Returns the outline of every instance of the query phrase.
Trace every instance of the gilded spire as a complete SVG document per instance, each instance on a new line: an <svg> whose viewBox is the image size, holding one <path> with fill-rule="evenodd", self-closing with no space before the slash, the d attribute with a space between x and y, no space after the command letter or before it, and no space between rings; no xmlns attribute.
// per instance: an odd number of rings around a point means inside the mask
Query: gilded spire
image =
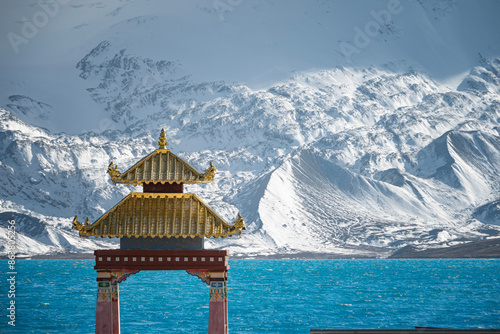
<svg viewBox="0 0 500 334"><path fill-rule="evenodd" d="M164 129L162 128L160 135L158 144L160 149L165 149L166 144L167 145L165 133Z"/></svg>

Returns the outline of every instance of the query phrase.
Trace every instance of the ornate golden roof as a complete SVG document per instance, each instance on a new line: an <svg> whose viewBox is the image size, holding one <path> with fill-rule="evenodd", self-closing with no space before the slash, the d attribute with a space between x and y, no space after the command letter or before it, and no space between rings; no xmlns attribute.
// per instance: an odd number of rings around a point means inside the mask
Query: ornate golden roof
<svg viewBox="0 0 500 334"><path fill-rule="evenodd" d="M84 224L78 223L76 215L73 221L73 228L79 231L80 236L111 237L193 237L225 237L237 234L241 235L242 230L246 230L244 221L240 214L232 226L219 216L196 195L191 193L131 193L91 225L86 220Z"/></svg>
<svg viewBox="0 0 500 334"><path fill-rule="evenodd" d="M164 130L162 128L158 144L160 148L156 150L141 160L125 172L120 174L118 167L111 162L108 168L108 172L111 178L114 183L123 183L129 185L142 185L145 183L184 183L188 184L212 182L217 170L211 161L210 166L204 173L198 172L194 167L165 148L167 144Z"/></svg>

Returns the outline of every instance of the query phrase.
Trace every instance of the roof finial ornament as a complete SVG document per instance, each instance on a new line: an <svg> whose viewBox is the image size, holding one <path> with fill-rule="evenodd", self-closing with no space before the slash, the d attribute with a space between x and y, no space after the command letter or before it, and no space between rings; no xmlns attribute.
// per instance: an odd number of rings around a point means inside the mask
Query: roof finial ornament
<svg viewBox="0 0 500 334"><path fill-rule="evenodd" d="M214 165L213 162L210 162L210 166L205 172L203 175L203 180L204 180L212 182L216 174L218 174Z"/></svg>
<svg viewBox="0 0 500 334"><path fill-rule="evenodd" d="M164 129L162 128L160 135L158 144L160 149L165 149L165 147L167 144L165 133Z"/></svg>
<svg viewBox="0 0 500 334"><path fill-rule="evenodd" d="M239 212L237 215L238 219L233 223L233 229L239 229L240 231L240 236L241 234L241 230L246 230L245 222L241 214Z"/></svg>

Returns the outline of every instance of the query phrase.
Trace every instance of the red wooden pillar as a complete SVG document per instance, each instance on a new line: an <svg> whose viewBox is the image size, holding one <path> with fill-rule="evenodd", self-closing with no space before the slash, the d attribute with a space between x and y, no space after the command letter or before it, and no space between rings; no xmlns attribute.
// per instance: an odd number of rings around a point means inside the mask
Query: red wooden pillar
<svg viewBox="0 0 500 334"><path fill-rule="evenodd" d="M210 275L210 292L209 315L209 325L208 334L228 334L228 323L227 300L227 279L226 272L212 272Z"/></svg>
<svg viewBox="0 0 500 334"><path fill-rule="evenodd" d="M224 296L225 296L224 300L225 318L225 322L226 332L224 333L228 333L228 315L227 298L227 276L224 282Z"/></svg>
<svg viewBox="0 0 500 334"><path fill-rule="evenodd" d="M117 282L113 282L111 286L112 309L113 327L113 334L120 334L120 316L119 295L119 285Z"/></svg>
<svg viewBox="0 0 500 334"><path fill-rule="evenodd" d="M96 321L95 334L114 334L113 329L113 314L112 297L111 272L98 272L97 285L98 283L97 290L96 315Z"/></svg>

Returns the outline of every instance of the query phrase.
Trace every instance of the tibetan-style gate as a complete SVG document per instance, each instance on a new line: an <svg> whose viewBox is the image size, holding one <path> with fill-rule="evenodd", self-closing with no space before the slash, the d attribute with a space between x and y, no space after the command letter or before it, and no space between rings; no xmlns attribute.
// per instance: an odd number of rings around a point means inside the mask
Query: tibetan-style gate
<svg viewBox="0 0 500 334"><path fill-rule="evenodd" d="M166 149L165 133L162 128L158 149L138 162L124 173L120 173L112 162L107 169L113 183L143 186L143 193L135 192L131 193L92 224L88 224L88 218L83 224L74 219L73 228L79 231L81 237L120 237L120 250L95 250L97 278L96 324L95 333L102 334L120 334L119 284L131 275L143 270L185 270L210 285L209 315L208 334L228 334L227 287L227 276L229 251L223 250L204 250L203 245L204 238L240 235L245 228L244 221L240 214L232 226L218 215L195 194L183 192L183 185L212 182L217 170L212 163L205 173L200 173L189 164Z"/></svg>

